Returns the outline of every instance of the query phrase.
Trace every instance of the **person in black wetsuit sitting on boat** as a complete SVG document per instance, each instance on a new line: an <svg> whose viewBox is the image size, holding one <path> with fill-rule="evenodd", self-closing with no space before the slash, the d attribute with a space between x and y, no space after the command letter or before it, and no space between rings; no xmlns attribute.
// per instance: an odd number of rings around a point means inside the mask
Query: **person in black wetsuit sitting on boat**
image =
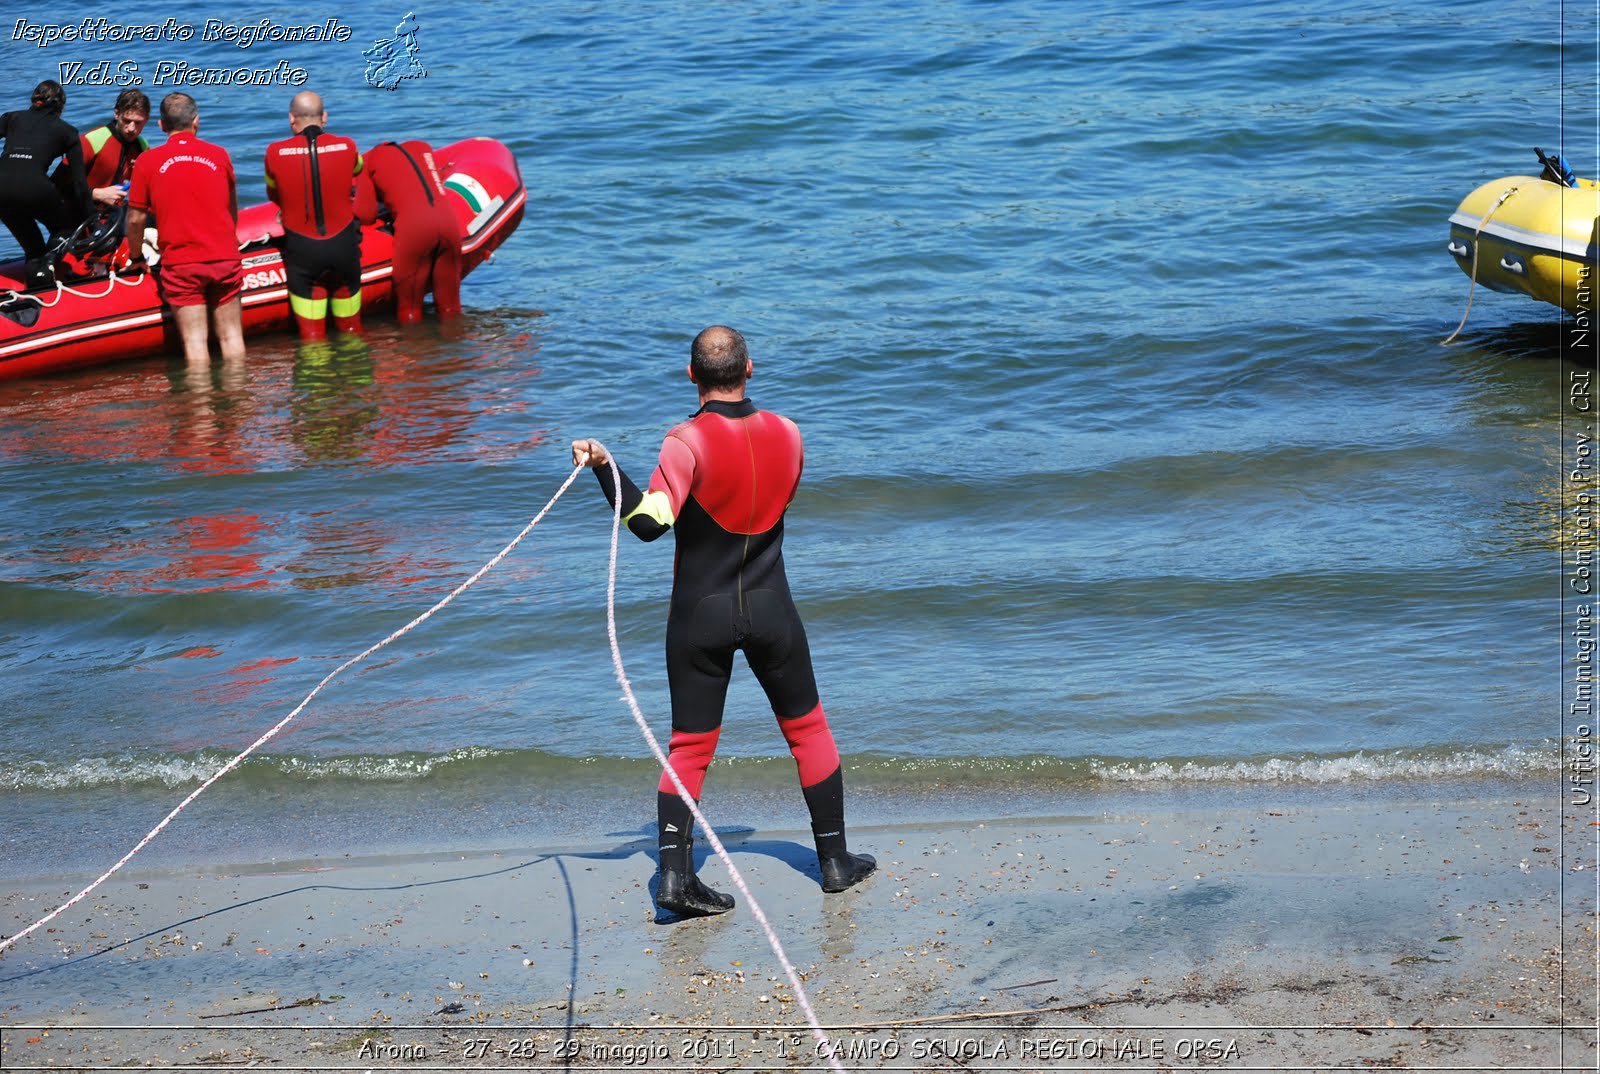
<svg viewBox="0 0 1600 1074"><path fill-rule="evenodd" d="M29 288L47 286L52 280L51 259L74 227L88 214L90 203L82 151L77 130L60 118L67 99L62 85L47 79L34 88L29 110L8 112L0 116L0 138L5 142L0 151L0 219L20 244L27 263ZM47 172L52 162L64 156L68 173L65 181L70 193L65 200ZM39 232L38 224L43 222L49 233L48 240Z"/></svg>

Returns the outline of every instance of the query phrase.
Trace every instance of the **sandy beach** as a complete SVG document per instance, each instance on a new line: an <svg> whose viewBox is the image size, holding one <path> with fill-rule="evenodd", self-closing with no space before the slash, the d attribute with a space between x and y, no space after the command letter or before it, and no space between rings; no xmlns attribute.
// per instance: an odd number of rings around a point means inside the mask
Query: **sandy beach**
<svg viewBox="0 0 1600 1074"><path fill-rule="evenodd" d="M1581 1070L1595 1067L1594 830L1585 809L1560 814L1542 788L1497 785L1477 796L1450 795L1259 789L1187 810L1128 797L1098 815L858 825L855 844L878 855L882 872L850 894L823 897L799 831L726 831L727 846L775 927L846 1070L1313 1069ZM654 857L643 837L614 845L314 858L204 871L127 872L0 959L0 1060L8 1070L170 1067L800 1070L825 1068L782 972L746 905L719 919L660 920L650 900ZM8 893L2 911L10 930L22 928L75 890L64 878ZM701 875L726 888L727 869L713 859Z"/></svg>

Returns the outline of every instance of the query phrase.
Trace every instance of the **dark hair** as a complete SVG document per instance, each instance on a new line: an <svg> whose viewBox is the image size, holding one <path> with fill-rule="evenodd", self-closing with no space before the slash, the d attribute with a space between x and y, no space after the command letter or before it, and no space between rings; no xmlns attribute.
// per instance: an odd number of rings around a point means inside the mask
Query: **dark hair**
<svg viewBox="0 0 1600 1074"><path fill-rule="evenodd" d="M163 98L161 104L161 125L164 130L171 131L187 130L194 126L198 117L198 111L195 100L189 95L181 92L171 92Z"/></svg>
<svg viewBox="0 0 1600 1074"><path fill-rule="evenodd" d="M703 330L696 336L691 346L691 368L697 385L707 389L729 389L738 387L744 383L748 352L745 340L739 332L727 326L715 325Z"/></svg>
<svg viewBox="0 0 1600 1074"><path fill-rule="evenodd" d="M120 114L126 111L141 112L148 117L151 111L151 107L149 99L143 91L135 88L124 89L118 96L114 108L114 114Z"/></svg>
<svg viewBox="0 0 1600 1074"><path fill-rule="evenodd" d="M38 84L32 92L31 105L32 109L59 116L63 112L67 98L64 88L59 82L47 79Z"/></svg>

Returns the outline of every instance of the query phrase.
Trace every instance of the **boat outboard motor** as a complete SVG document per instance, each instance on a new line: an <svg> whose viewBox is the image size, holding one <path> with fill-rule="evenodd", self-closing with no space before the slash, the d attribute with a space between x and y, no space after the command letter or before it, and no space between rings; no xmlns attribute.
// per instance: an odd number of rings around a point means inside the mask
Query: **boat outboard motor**
<svg viewBox="0 0 1600 1074"><path fill-rule="evenodd" d="M1540 147L1534 147L1534 151L1543 166L1540 178L1565 186L1574 187L1578 185L1577 178L1562 154L1546 154Z"/></svg>

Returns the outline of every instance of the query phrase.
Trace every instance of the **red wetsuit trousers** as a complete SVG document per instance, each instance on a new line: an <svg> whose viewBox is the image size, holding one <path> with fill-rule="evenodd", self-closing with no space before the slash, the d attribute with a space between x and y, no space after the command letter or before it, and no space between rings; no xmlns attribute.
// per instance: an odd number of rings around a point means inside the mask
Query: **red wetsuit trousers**
<svg viewBox="0 0 1600 1074"><path fill-rule="evenodd" d="M400 323L414 323L421 320L424 296L432 291L440 318L457 318L461 313L460 284L462 273L461 226L453 208L442 199L432 205L420 205L396 214L394 248L394 290Z"/></svg>

